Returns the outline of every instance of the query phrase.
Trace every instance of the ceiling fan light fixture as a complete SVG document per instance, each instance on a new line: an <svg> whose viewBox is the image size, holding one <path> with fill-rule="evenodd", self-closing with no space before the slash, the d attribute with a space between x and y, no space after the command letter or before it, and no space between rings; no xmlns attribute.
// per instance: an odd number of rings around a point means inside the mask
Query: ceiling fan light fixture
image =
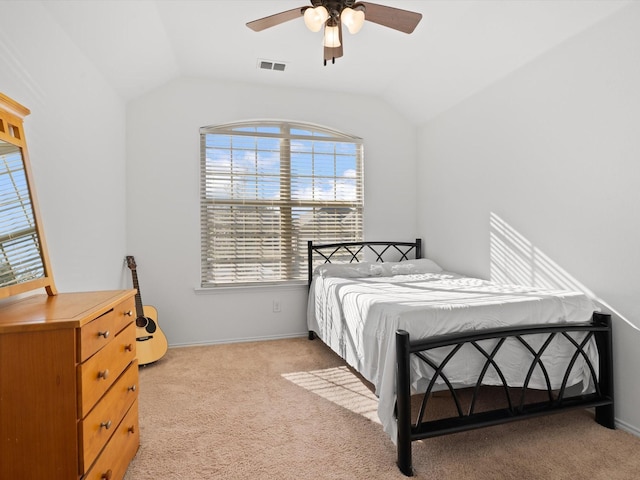
<svg viewBox="0 0 640 480"><path fill-rule="evenodd" d="M352 35L358 33L364 24L365 18L365 12L361 9L354 9L347 7L342 10L340 17L341 21Z"/></svg>
<svg viewBox="0 0 640 480"><path fill-rule="evenodd" d="M339 30L339 27L336 25L331 26L326 24L324 32L324 46L330 48L336 48L341 46Z"/></svg>
<svg viewBox="0 0 640 480"><path fill-rule="evenodd" d="M318 32L329 18L329 14L327 10L324 6L319 6L314 8L307 8L304 12L304 21L307 28L313 32Z"/></svg>

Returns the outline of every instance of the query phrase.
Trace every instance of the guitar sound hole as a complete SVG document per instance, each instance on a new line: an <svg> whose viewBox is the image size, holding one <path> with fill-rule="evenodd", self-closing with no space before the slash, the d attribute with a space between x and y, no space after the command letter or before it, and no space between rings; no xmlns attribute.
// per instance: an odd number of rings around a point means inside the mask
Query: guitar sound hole
<svg viewBox="0 0 640 480"><path fill-rule="evenodd" d="M137 327L141 328L146 327L149 321L150 320L146 317L142 316L138 317L137 317L135 322Z"/></svg>

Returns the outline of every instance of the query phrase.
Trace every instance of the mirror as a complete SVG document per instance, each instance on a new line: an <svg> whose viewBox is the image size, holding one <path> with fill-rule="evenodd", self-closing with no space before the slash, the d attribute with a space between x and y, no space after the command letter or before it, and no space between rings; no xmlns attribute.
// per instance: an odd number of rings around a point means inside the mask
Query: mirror
<svg viewBox="0 0 640 480"><path fill-rule="evenodd" d="M23 128L23 118L30 113L27 108L0 93L0 299L44 287L48 295L56 295L56 291L52 276L34 191Z"/></svg>

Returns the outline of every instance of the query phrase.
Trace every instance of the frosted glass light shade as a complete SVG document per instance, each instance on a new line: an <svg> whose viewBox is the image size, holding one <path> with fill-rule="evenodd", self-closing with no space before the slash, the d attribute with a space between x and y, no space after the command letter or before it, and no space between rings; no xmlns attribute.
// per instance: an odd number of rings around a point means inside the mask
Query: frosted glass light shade
<svg viewBox="0 0 640 480"><path fill-rule="evenodd" d="M339 30L338 26L326 26L324 32L324 46L331 48L339 47L341 45L339 35Z"/></svg>
<svg viewBox="0 0 640 480"><path fill-rule="evenodd" d="M323 6L319 6L314 8L307 8L304 13L304 21L307 28L313 32L318 32L322 27L326 21L329 17L327 9Z"/></svg>
<svg viewBox="0 0 640 480"><path fill-rule="evenodd" d="M340 16L342 23L346 26L348 30L351 34L355 34L359 32L363 25L365 20L365 15L364 11L360 10L355 10L348 7L344 8Z"/></svg>

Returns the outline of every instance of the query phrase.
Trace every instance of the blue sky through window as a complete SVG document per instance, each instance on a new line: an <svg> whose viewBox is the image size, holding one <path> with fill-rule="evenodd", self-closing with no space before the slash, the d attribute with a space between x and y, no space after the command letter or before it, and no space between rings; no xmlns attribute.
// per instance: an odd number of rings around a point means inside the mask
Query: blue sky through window
<svg viewBox="0 0 640 480"><path fill-rule="evenodd" d="M283 139L268 135L280 134L277 127L244 127L236 130L243 135L223 134L205 134L207 170L211 172L211 183L207 185L207 195L214 199L279 200L282 193L281 177L291 177L291 199L305 201L352 200L356 198L356 178L360 146L356 143L336 140L324 133L292 128L289 151L284 154L289 156L290 172L283 171ZM304 138L294 138L297 134Z"/></svg>

